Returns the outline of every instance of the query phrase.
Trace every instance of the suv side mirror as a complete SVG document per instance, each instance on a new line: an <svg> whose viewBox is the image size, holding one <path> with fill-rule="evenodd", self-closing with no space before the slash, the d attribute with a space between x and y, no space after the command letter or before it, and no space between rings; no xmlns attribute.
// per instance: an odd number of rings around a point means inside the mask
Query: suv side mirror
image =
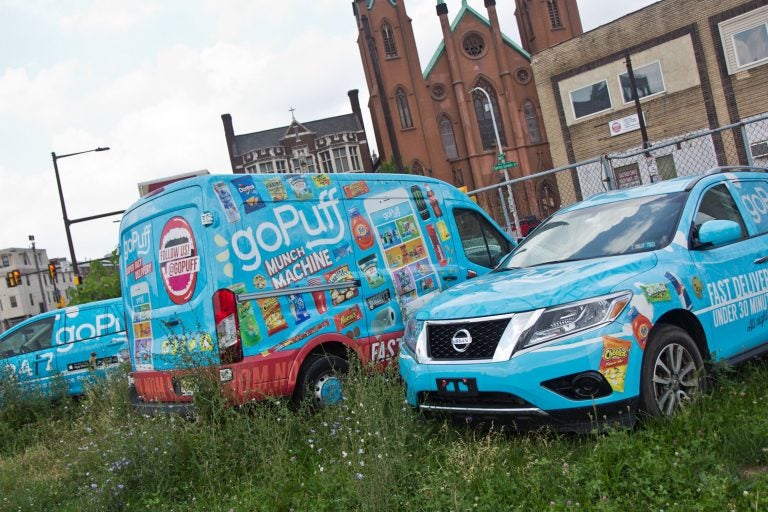
<svg viewBox="0 0 768 512"><path fill-rule="evenodd" d="M742 230L740 225L736 222L728 220L710 220L701 225L698 231L698 240L700 245L705 246L716 246L738 241L742 236Z"/></svg>

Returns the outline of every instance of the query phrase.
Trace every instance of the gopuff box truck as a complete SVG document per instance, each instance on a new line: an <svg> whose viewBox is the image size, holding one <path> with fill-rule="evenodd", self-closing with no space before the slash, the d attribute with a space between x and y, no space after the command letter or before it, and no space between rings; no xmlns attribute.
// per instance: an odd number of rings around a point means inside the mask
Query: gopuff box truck
<svg viewBox="0 0 768 512"><path fill-rule="evenodd" d="M435 179L408 175L327 174L263 175L210 175L179 181L137 202L123 216L120 235L121 277L128 327L135 406L148 412L189 408L194 392L187 378L191 361L213 368L225 393L234 404L270 396L310 397L320 405L341 400L342 388L338 375L347 369L349 353L366 363L395 359L403 330L403 311L420 306L444 289L490 270L513 246L509 238L473 201L455 188Z"/></svg>

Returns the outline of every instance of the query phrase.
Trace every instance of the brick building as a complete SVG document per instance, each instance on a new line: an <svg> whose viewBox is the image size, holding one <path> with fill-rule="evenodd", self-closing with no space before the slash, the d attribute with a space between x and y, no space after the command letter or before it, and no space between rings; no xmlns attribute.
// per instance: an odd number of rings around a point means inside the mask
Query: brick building
<svg viewBox="0 0 768 512"><path fill-rule="evenodd" d="M495 0L485 0L486 16L471 8L465 0L453 21L449 20L448 7L444 0L437 0L436 12L444 37L427 67L422 69L417 52L413 28L403 0L356 0L353 4L359 32L358 43L370 94L369 106L381 159L393 162L397 168L410 168L413 173L431 175L459 186L465 185L473 189L497 183L502 176L492 170L499 154L488 99L482 92L469 92L478 87L486 92L492 105L505 160L520 163L511 174L515 176L529 175L552 167L549 150L530 62L530 51L537 51L583 33L575 0L516 0L517 16L523 38L523 48L501 33ZM537 199L548 187L544 179L535 190L528 188L514 194L522 216L536 210Z"/></svg>
<svg viewBox="0 0 768 512"><path fill-rule="evenodd" d="M605 154L616 154L643 147L627 61L628 56L635 79L635 86L647 127L648 140L656 143L689 135L756 117L768 111L765 96L768 82L768 0L663 0L534 55L533 68L554 165L562 166ZM747 161L746 153L768 148L758 133L768 131L757 123L749 128L750 147L745 146L732 130L681 143L677 147L616 170L619 186L647 183L655 173L662 179L701 171L704 165L729 165Z"/></svg>
<svg viewBox="0 0 768 512"><path fill-rule="evenodd" d="M293 118L290 125L263 131L236 135L233 126L232 117L229 113L221 115L233 173L297 173L372 172L373 166L360 108L357 90L350 90L348 94L353 113L302 123Z"/></svg>

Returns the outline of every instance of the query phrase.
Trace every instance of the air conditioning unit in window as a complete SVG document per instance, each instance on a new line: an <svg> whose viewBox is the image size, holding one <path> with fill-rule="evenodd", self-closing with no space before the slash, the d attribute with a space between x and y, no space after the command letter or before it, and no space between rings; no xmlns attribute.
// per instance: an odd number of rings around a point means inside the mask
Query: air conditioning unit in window
<svg viewBox="0 0 768 512"><path fill-rule="evenodd" d="M756 143L750 145L751 153L753 158L764 157L768 156L768 141L764 141Z"/></svg>

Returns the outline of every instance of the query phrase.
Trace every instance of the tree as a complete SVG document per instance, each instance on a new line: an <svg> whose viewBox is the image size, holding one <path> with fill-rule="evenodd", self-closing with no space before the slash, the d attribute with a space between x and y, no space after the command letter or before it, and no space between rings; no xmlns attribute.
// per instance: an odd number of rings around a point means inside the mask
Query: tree
<svg viewBox="0 0 768 512"><path fill-rule="evenodd" d="M405 174L411 174L412 170L409 166L405 166L401 169L399 171L393 158L388 161L381 161L378 170L379 173Z"/></svg>
<svg viewBox="0 0 768 512"><path fill-rule="evenodd" d="M101 260L95 260L90 262L90 269L87 278L83 280L82 284L75 288L71 288L68 292L70 299L70 305L83 304L95 301L119 297L121 294L118 259L117 251L115 249L108 257Z"/></svg>

